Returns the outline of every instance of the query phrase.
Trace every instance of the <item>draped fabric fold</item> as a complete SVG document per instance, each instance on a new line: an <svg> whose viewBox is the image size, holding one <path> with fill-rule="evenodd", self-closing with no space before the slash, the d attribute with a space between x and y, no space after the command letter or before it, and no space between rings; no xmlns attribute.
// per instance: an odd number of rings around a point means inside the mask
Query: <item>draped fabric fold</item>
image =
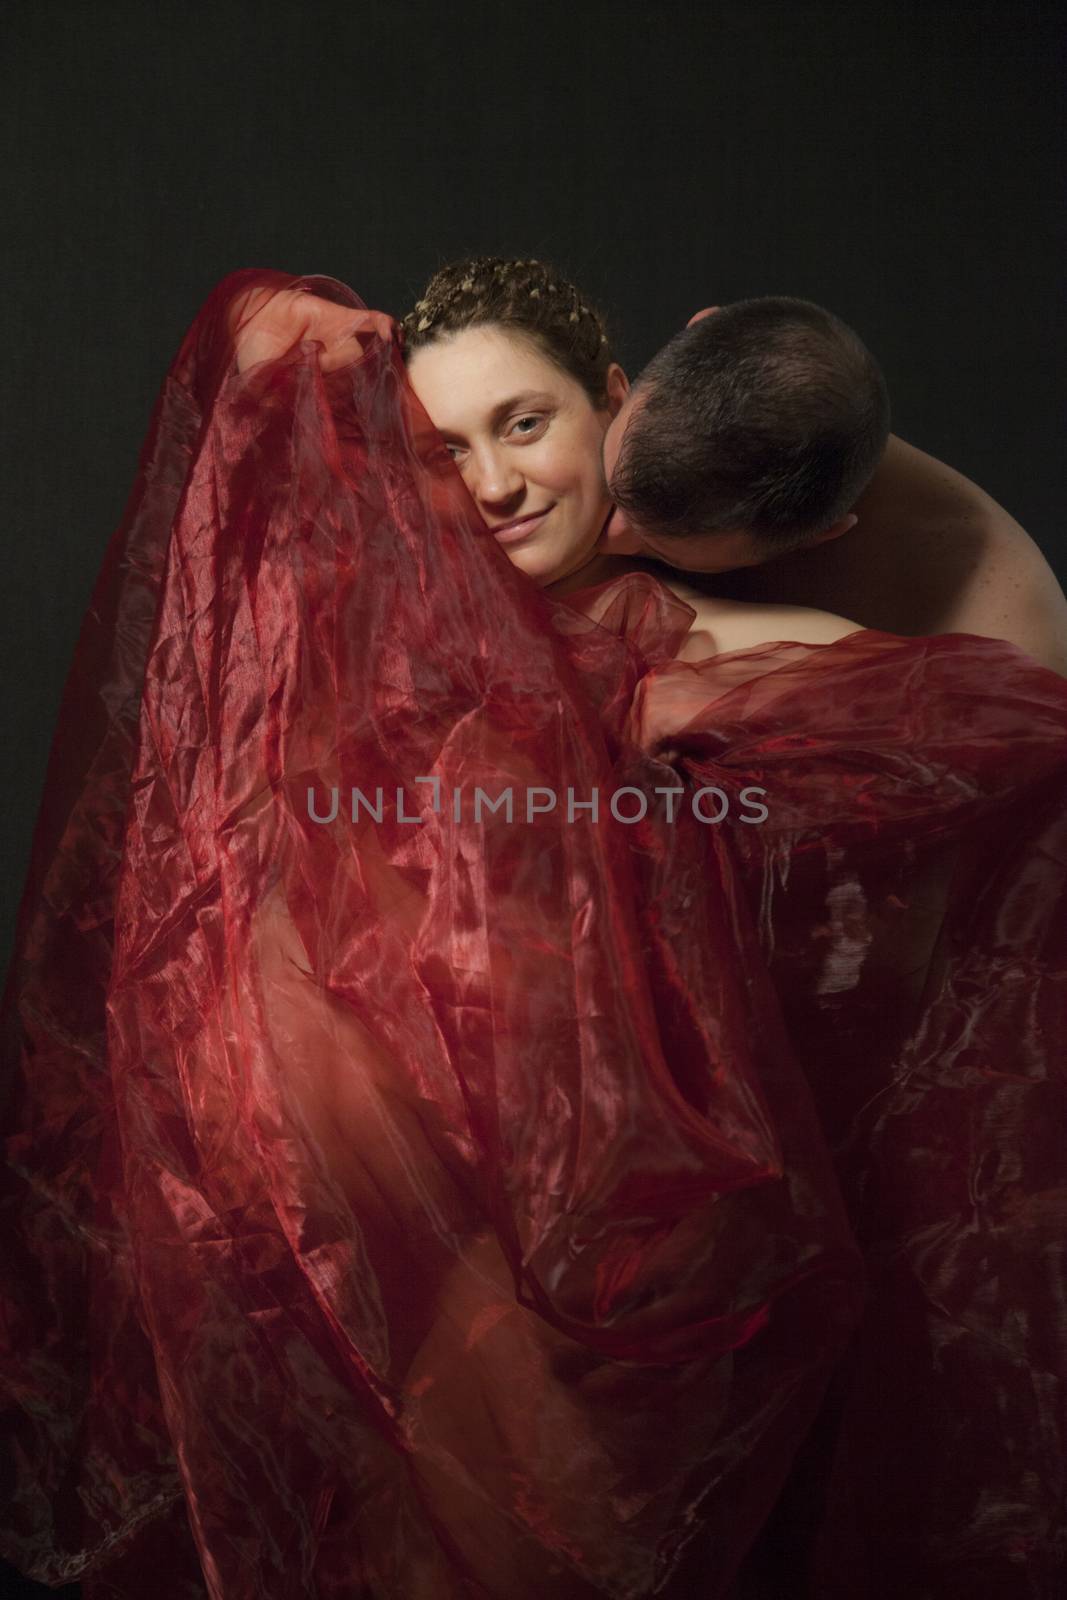
<svg viewBox="0 0 1067 1600"><path fill-rule="evenodd" d="M1063 1314L1047 1252L1063 1162L1049 1129L1059 1077L1067 685L1007 646L960 636L925 642L860 631L830 647L781 644L689 665L673 661L691 611L646 573L553 601L513 567L490 537L406 381L396 327L336 281L248 270L223 279L192 324L158 399L134 491L97 583L64 695L4 999L2 1384L10 1484L0 1554L43 1583L80 1579L87 1598L211 1600L679 1595L723 1595L794 1489L790 1466L828 1427L845 1463L820 1503L831 1569L835 1518L851 1530L874 1486L848 1453L868 1446L858 1414L881 1378L870 1308L929 1341L934 1303L957 1368L941 1407L984 1373L1049 1466L1048 1405ZM262 294L322 294L353 310L353 359L324 372L312 338L238 371L235 334ZM1035 1549L1047 1535L1051 1488L1017 1480ZM978 1505L958 1483L934 1536L959 1537ZM998 1539L999 1500L966 1561Z"/></svg>
<svg viewBox="0 0 1067 1600"><path fill-rule="evenodd" d="M740 1594L895 1600L904 1594L947 1600L1055 1600L1067 1575L1067 1305L1062 1271L1067 1188L1067 684L1007 643L959 634L912 640L864 630L817 649L775 643L696 664L673 662L646 676L634 700L634 735L652 747L667 738L679 773L736 801L743 785L762 784L768 815L730 838L789 1037L812 1090L866 1270L865 1312L778 1506L745 1565Z"/></svg>

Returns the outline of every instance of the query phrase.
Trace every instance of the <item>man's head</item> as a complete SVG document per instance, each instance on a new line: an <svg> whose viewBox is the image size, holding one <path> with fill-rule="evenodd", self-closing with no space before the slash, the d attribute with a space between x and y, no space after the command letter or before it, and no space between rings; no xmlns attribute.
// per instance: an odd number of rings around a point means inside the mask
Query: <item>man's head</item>
<svg viewBox="0 0 1067 1600"><path fill-rule="evenodd" d="M786 296L745 300L699 314L650 361L606 432L603 469L617 509L600 544L607 553L643 552L683 569L713 571L754 564L840 535L855 523L849 511L875 470L889 436L889 399L880 367L850 327L819 306Z"/></svg>

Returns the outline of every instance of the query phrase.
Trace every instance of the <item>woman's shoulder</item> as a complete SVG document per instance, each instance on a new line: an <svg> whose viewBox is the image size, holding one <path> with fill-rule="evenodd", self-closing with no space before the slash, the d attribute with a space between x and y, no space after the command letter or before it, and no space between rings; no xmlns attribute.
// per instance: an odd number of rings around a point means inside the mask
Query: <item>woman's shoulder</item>
<svg viewBox="0 0 1067 1600"><path fill-rule="evenodd" d="M733 600L712 596L672 576L666 582L668 587L695 610L696 616L678 654L680 660L698 660L712 655L768 643L784 641L815 644L829 643L862 629L862 624L833 613L805 606Z"/></svg>

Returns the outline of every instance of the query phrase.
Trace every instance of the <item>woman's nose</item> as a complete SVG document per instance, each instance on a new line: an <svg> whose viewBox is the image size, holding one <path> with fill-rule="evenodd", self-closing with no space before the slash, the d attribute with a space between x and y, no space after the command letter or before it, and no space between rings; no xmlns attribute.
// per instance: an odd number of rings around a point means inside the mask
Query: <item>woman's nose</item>
<svg viewBox="0 0 1067 1600"><path fill-rule="evenodd" d="M502 450L485 450L472 455L469 463L468 486L476 499L487 505L505 505L515 500L524 488L524 478L516 463Z"/></svg>

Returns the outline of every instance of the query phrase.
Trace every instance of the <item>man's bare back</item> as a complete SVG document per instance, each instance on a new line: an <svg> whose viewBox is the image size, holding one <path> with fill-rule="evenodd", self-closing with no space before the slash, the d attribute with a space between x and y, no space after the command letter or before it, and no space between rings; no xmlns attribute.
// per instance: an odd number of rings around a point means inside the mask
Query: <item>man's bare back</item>
<svg viewBox="0 0 1067 1600"><path fill-rule="evenodd" d="M880 466L854 508L858 525L838 537L762 565L685 577L705 592L728 599L816 608L856 620L857 625L909 636L957 632L1011 640L1042 664L1067 677L1067 599L1036 543L1002 507L963 475L892 435Z"/></svg>

